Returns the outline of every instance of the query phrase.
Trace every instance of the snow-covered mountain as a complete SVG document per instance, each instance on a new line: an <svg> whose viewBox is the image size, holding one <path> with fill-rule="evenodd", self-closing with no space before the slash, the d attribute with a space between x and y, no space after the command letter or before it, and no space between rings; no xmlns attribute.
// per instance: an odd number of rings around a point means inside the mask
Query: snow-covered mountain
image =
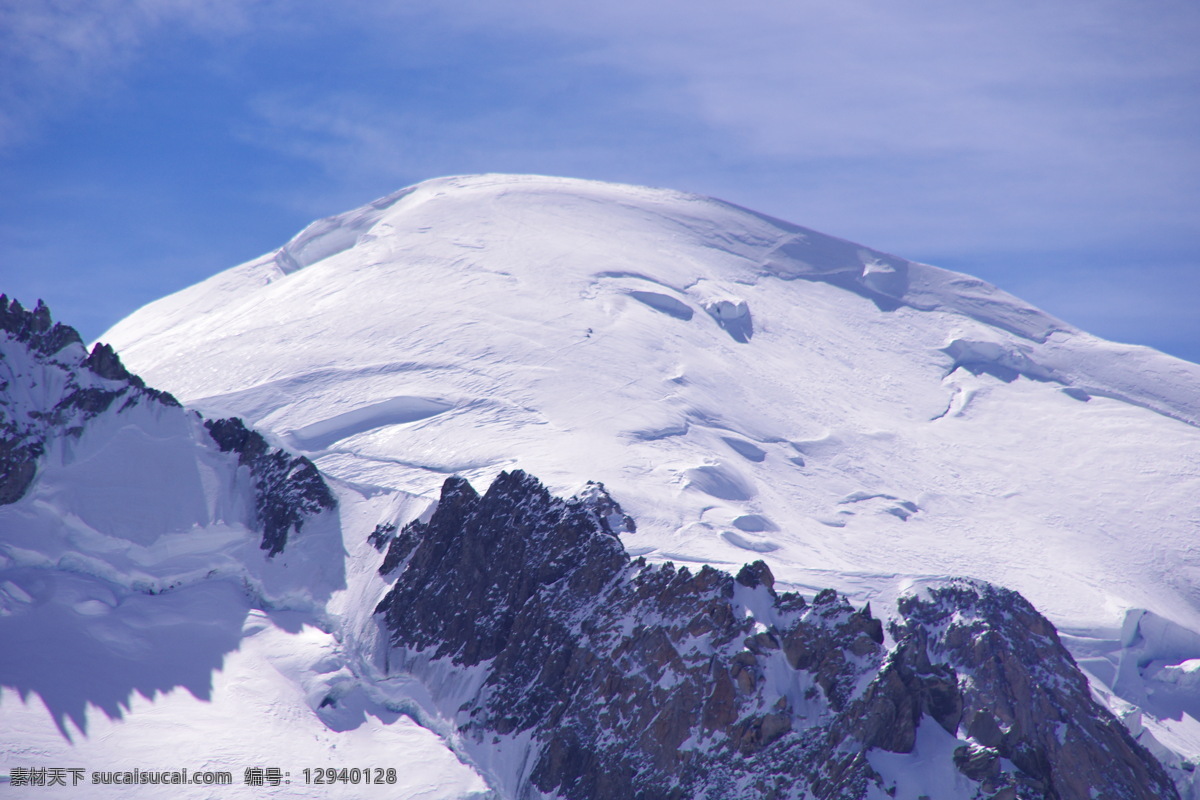
<svg viewBox="0 0 1200 800"><path fill-rule="evenodd" d="M35 780L19 771L42 770L40 794L103 797L259 797L263 789L243 785L244 767L327 766L340 760L339 745L365 762L389 767L394 752L407 752L421 768L399 773L392 787L414 796L452 798L484 787L430 732L385 709L356 727L331 725L309 711L309 697L342 677L336 630L327 620L330 598L345 590L348 577L335 498L308 460L272 447L236 419L205 419L128 372L111 348L99 344L88 353L75 330L52 321L44 305L29 311L0 294L0 754L1 782ZM92 784L92 773L177 772L187 767L193 775L232 770L235 783L214 796L206 786ZM332 786L330 796L356 798L359 787ZM59 769L65 786L56 786L48 770Z"/></svg>
<svg viewBox="0 0 1200 800"><path fill-rule="evenodd" d="M1094 695L1170 768L1171 777L1191 797L1191 762L1200 757L1200 367L1142 348L1096 339L974 278L884 254L707 198L651 189L533 176L480 176L430 181L312 225L279 250L141 309L102 337L150 384L209 420L171 406L176 442L166 449L193 481L160 487L178 465L112 449L110 461L67 475L57 450L27 457L41 460L25 494L0 511L6 569L27 569L9 551L36 554L45 569L63 568L63 552L38 543L9 545L9 531L37 513L47 542L86 528L150 548L158 536L242 582L236 606L252 634L229 629L231 662L285 658L284 680L246 719L288 713L324 729L325 741L400 735L403 711L440 736L404 726L440 767L406 773L447 797L483 790L483 779L502 797L624 795L595 789L586 771L607 770L606 746L633 758L622 769L674 774L685 792L716 792L713 796L1165 797L1153 760L1112 728ZM521 524L538 535L498 562L515 583L500 602L479 586L506 586L487 554L505 550L505 530L474 524L483 544L462 543L473 509L468 483L543 509ZM312 461L337 502L311 502L298 532L286 504L256 501L255 464L272 459L301 478ZM837 740L851 783L791 783L770 788L743 779L767 766L800 771L838 761L812 742ZM632 705L679 712L640 727L631 710L605 718L597 699L627 679L656 676ZM115 534L73 511L99 475L140 495L96 500L111 520L137 509ZM1023 654L1026 690L991 675L963 637ZM97 721L138 737L139 719L180 698L149 695L122 723ZM607 720L571 741L538 719ZM4 692L0 714L36 729L38 712ZM581 551L545 519L577 508ZM694 627L689 602L727 610L723 624ZM711 698L725 673L732 693L719 712L677 698ZM84 429L131 431L121 413L108 410ZM132 566L111 567L103 579L133 591ZM682 760L620 738L674 742ZM211 688L213 704L251 695L236 685ZM564 651L626 665L604 674ZM588 589L556 587L569 566ZM566 660L521 668L530 651ZM1099 771L1103 751L1132 772ZM795 641L825 641L817 662ZM47 734L44 753L76 752ZM88 703L122 716L83 692L76 725Z"/></svg>

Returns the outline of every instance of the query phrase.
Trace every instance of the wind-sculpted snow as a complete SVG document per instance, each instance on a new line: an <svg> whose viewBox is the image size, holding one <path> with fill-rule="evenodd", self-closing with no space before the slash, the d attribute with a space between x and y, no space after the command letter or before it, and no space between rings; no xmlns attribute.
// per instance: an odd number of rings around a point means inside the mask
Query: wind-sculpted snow
<svg viewBox="0 0 1200 800"><path fill-rule="evenodd" d="M690 306L672 296L658 292L631 290L628 294L635 299L656 310L683 321L690 321L694 313Z"/></svg>
<svg viewBox="0 0 1200 800"><path fill-rule="evenodd" d="M293 272L346 250L358 243L383 216L385 211L409 193L411 188L394 193L378 200L363 208L314 222L277 252L274 259L276 265L285 274Z"/></svg>
<svg viewBox="0 0 1200 800"><path fill-rule="evenodd" d="M916 758L919 738L942 737L944 770L955 774L953 798L1019 797L1031 800L1162 800L1179 796L1163 769L1090 694L1088 685L1048 621L1018 594L978 582L953 582L901 599L889 642L868 607L856 610L834 590L821 591L810 603L794 592L776 593L771 570L759 560L733 576L706 566L698 572L629 558L609 520L624 520L620 507L597 484L585 499L557 500L535 479L520 472L502 473L482 497L463 479L448 479L430 520L372 534L378 545L389 541L382 572L396 581L377 609L388 632L389 664L424 664L415 675L447 665L475 690L453 698L451 720L477 764L487 765L490 751L508 752L491 777L502 796L529 797L531 789L570 800L598 798L809 798L849 800L894 792L905 772L904 755ZM923 719L937 725L941 734L922 729ZM501 740L525 750L519 758Z"/></svg>
<svg viewBox="0 0 1200 800"><path fill-rule="evenodd" d="M321 473L368 496L436 499L447 475L485 486L504 470L527 469L563 495L593 478L604 483L640 523L624 544L649 561L724 567L761 556L782 583L812 592L826 586L891 615L902 587L962 574L1021 592L1062 631L1103 695L1151 743L1156 736L1189 763L1200 757L1200 723L1186 710L1177 717L1125 713L1137 694L1128 681L1115 686L1125 615L1138 609L1200 634L1195 498L1200 495L1200 367L1150 350L1099 340L978 279L900 258L716 200L670 191L548 177L489 175L434 179L308 227L284 247L141 309L106 335L135 371L216 420L237 417L271 441L305 454ZM1189 685L1188 656L1142 670Z"/></svg>
<svg viewBox="0 0 1200 800"><path fill-rule="evenodd" d="M594 477L619 492L641 521L641 546L658 561L668 552L709 564L738 559L745 543L771 550L773 567L974 575L1024 591L1059 622L1112 626L1126 608L1192 604L1167 588L1158 565L1197 562L1185 524L1152 524L1199 493L1200 368L1147 350L1098 341L977 279L911 262L704 197L550 177L480 176L431 181L311 226L276 255L305 265L283 275L272 256L251 262L143 309L107 334L136 369L214 418L236 416L302 451L333 478L433 497L448 474L489 482L499 471L521 464L564 490ZM923 509L919 516L877 503L847 507L840 499L856 492L900 498ZM773 520L777 529L750 537L732 521L751 514ZM1038 564L1055 564L1055 576L1031 578ZM1184 623L1200 630L1200 607ZM1070 553L1096 552L1086 565ZM907 517L904 534L889 526Z"/></svg>
<svg viewBox="0 0 1200 800"><path fill-rule="evenodd" d="M423 420L445 412L451 408L450 404L433 399L417 397L397 397L337 415L329 419L312 423L292 432L290 439L305 450L321 450L345 438L386 426L404 424Z"/></svg>

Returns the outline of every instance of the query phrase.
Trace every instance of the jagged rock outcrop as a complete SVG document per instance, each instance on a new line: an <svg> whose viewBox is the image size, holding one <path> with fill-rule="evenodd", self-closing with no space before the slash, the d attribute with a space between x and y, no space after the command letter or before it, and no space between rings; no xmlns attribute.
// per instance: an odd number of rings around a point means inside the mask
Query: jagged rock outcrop
<svg viewBox="0 0 1200 800"><path fill-rule="evenodd" d="M311 461L303 456L294 456L281 448L271 448L261 434L245 427L241 419L206 420L204 424L210 435L223 452L237 452L240 465L248 467L255 484L255 523L264 535L260 547L273 556L283 549L291 531L300 531L306 518L337 506L335 498Z"/></svg>
<svg viewBox="0 0 1200 800"><path fill-rule="evenodd" d="M377 609L394 649L485 678L452 717L464 740L483 750L504 740L526 743L525 765L500 790L505 796L526 797L533 790L574 800L593 798L808 798L847 800L896 789L872 763L871 752L912 752L926 717L955 745L945 759L974 797L1064 800L1177 798L1161 766L1091 699L1085 680L1047 622L1017 593L960 580L901 601L888 644L881 621L827 589L808 602L796 593L777 593L768 565L758 561L733 576L706 566L698 571L630 559L617 538L626 518L599 484L570 501L554 498L536 479L520 471L501 474L482 497L460 477L447 480L434 515L399 531L376 528L373 541L388 548L381 571L396 581Z"/></svg>
<svg viewBox="0 0 1200 800"><path fill-rule="evenodd" d="M33 351L42 356L52 356L71 344L84 345L75 328L52 321L48 307L40 301L33 310L27 310L15 299L10 300L6 295L0 293L0 329L7 333L16 340L25 344Z"/></svg>
<svg viewBox="0 0 1200 800"><path fill-rule="evenodd" d="M960 681L957 705L942 719L956 719L961 733L974 742L955 754L963 772L985 775L984 789L1003 786L1007 777L998 775L1000 758L1013 762L1012 783L1019 797L1160 799L1178 796L1165 770L1136 742L1125 727L1093 699L1086 680L1059 639L1055 627L1018 593L984 583L964 583L930 589L927 595L903 597L898 607L904 619L893 631L918 672L928 686L929 664L970 679Z"/></svg>
<svg viewBox="0 0 1200 800"><path fill-rule="evenodd" d="M98 342L89 353L75 329L52 321L48 308L40 302L32 311L0 294L0 467L0 505L15 503L25 496L36 477L39 463L51 439L61 436L80 437L91 420L108 413L120 414L144 402L185 414L173 395L148 387L140 377L129 372L111 346ZM239 418L204 422L214 443L224 452L237 451L239 464L247 466L254 482L255 526L263 532L261 547L274 555L284 548L290 531L299 531L306 518L336 505L333 495L311 461L270 446L260 434L246 428Z"/></svg>

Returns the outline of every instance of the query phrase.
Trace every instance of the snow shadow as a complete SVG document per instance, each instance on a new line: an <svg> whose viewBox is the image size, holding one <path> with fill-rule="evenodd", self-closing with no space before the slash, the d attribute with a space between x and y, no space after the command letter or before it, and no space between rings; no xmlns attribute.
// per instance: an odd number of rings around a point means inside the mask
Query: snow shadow
<svg viewBox="0 0 1200 800"><path fill-rule="evenodd" d="M439 399L408 396L400 396L366 406L299 428L291 433L291 439L298 446L307 451L323 450L339 440L385 426L411 423L435 416L453 408L453 404Z"/></svg>
<svg viewBox="0 0 1200 800"><path fill-rule="evenodd" d="M753 497L754 491L751 485L733 469L723 466L706 465L686 470L683 473L688 486L716 498L732 501L747 501Z"/></svg>
<svg viewBox="0 0 1200 800"><path fill-rule="evenodd" d="M19 568L0 573L0 684L16 690L24 700L32 693L40 697L65 740L72 741L67 719L86 737L88 705L97 707L111 719L120 719L130 710L135 692L149 699L181 686L200 700L211 700L213 671L222 668L225 654L237 649L249 607L241 588L227 581L207 581L158 594L132 592L94 577L54 570Z"/></svg>
<svg viewBox="0 0 1200 800"><path fill-rule="evenodd" d="M749 342L752 337L754 332L752 318L748 311L745 316L735 319L718 319L717 321L720 327L726 331L736 342L743 343Z"/></svg>
<svg viewBox="0 0 1200 800"><path fill-rule="evenodd" d="M752 552L765 553L772 552L779 549L780 545L768 540L762 539L752 539L741 535L732 531L725 531L720 534L726 541L735 546Z"/></svg>
<svg viewBox="0 0 1200 800"><path fill-rule="evenodd" d="M366 722L368 717L375 717L386 725L394 724L404 714L393 709L386 708L368 697L365 691L359 686L354 686L345 691L334 691L325 696L319 704L316 713L323 723L332 731L339 733L357 729Z"/></svg>
<svg viewBox="0 0 1200 800"><path fill-rule="evenodd" d="M688 321L692 319L694 313L691 307L675 298L661 293L645 291L628 291L629 296L655 310L683 321Z"/></svg>
<svg viewBox="0 0 1200 800"><path fill-rule="evenodd" d="M766 456L766 451L754 444L745 440L734 437L722 436L721 439L733 450L747 460L760 463L764 461Z"/></svg>

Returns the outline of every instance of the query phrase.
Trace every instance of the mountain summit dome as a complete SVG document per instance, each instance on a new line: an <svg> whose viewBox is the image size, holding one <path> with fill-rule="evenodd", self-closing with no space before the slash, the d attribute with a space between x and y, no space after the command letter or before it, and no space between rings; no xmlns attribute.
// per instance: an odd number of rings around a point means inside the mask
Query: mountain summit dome
<svg viewBox="0 0 1200 800"><path fill-rule="evenodd" d="M1119 642L1122 623L1143 611L1190 631L1200 631L1195 536L1200 479L1200 367L1152 350L1099 340L982 281L863 247L713 199L663 190L550 177L486 175L433 179L310 226L278 250L144 307L103 336L145 380L210 415L235 415L315 462L323 473L366 491L399 491L433 500L451 474L485 485L503 470L526 469L558 493L570 493L590 479L602 481L639 524L623 541L631 553L651 559L733 565L762 557L782 582L798 588L828 586L883 603L908 587L949 575L982 579L1021 591L1057 625L1094 640ZM1107 680L1117 680L1118 656L1101 654L1092 665Z"/></svg>
<svg viewBox="0 0 1200 800"><path fill-rule="evenodd" d="M650 189L544 177L478 176L433 180L312 225L278 250L141 309L89 350L41 304L30 310L0 295L0 637L18 644L0 654L0 746L57 764L109 765L131 751L152 764L180 751L245 771L248 797L255 764L278 766L333 797L359 798L359 782L387 784L396 796L676 800L681 797L954 800L1196 797L1200 756L1200 558L1194 543L1200 487L1200 366L1090 336L981 281L840 240L708 198ZM8 780L22 786L50 767L16 763Z"/></svg>

